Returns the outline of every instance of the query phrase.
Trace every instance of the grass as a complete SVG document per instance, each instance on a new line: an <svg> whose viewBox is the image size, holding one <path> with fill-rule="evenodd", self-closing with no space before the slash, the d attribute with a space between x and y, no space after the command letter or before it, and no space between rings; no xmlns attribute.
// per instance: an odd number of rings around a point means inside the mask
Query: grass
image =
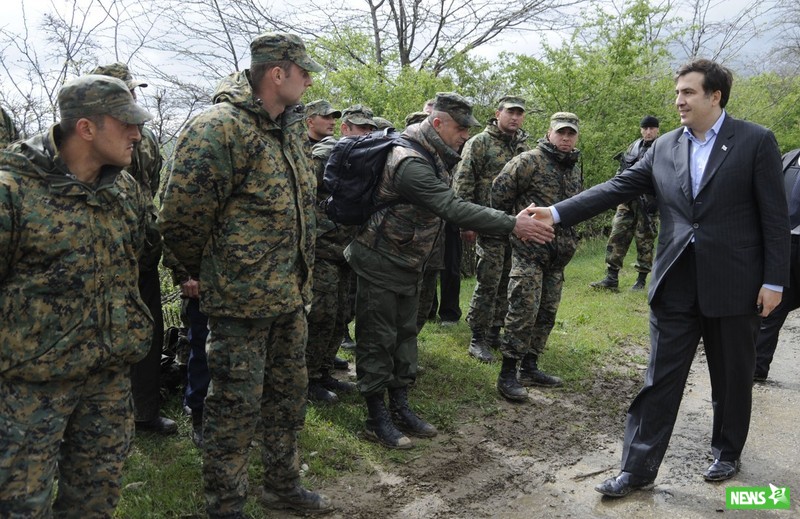
<svg viewBox="0 0 800 519"><path fill-rule="evenodd" d="M646 344L648 311L645 292L632 292L626 289L635 282L636 272L628 266L620 273L621 292L614 294L590 288L588 284L603 277L605 240L590 240L583 243L565 272L566 280L556 324L540 363L541 368L564 378L566 391L585 392L597 376L614 379L630 377L629 362L644 363L644 358L630 358L624 347L628 344ZM465 354L471 331L462 319L456 326L444 328L435 323L428 323L419 335L419 362L423 369L412 395L412 405L445 434L454 432L462 420L479 420L502 412L494 386L500 364L479 364ZM127 518L162 518L204 516L204 503L201 480L201 458L190 439L190 419L182 415L179 395L173 395L165 405L164 413L179 422L180 435L164 438L145 435L136 438L125 468L123 495L116 516ZM389 451L360 438L366 412L363 400L357 395L341 395L341 404L328 407L309 406L304 430L300 437L300 452L305 484L314 489L323 481L355 471L368 471L373 464L404 463L419 456L424 445L408 451ZM256 449L251 452L250 488L260 484L262 468ZM474 278L462 281L461 308L466 312L474 285ZM263 518L267 514L251 499L245 512L252 517ZM627 258L632 264L633 249ZM343 356L353 359L348 351Z"/></svg>

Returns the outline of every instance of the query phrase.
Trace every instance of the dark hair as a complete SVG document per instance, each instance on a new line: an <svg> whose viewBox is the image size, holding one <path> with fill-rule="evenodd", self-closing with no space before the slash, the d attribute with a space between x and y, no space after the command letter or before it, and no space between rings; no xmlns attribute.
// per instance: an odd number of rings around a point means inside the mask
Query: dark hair
<svg viewBox="0 0 800 519"><path fill-rule="evenodd" d="M698 72L704 75L702 86L706 96L710 96L714 91L721 91L720 107L725 108L729 98L733 81L733 77L731 71L725 67L713 61L706 59L699 59L681 66L675 74L675 80L691 72Z"/></svg>
<svg viewBox="0 0 800 519"><path fill-rule="evenodd" d="M276 67L280 67L285 72L288 77L291 73L293 62L288 60L282 60L280 61L274 61L270 62L253 64L249 70L251 85L256 89L268 71Z"/></svg>
<svg viewBox="0 0 800 519"><path fill-rule="evenodd" d="M71 137L76 131L77 124L80 119L87 119L91 121L96 125L98 129L103 129L105 121L104 113L100 115L94 115L82 117L63 119L59 122L59 127L61 131L61 136L62 140Z"/></svg>

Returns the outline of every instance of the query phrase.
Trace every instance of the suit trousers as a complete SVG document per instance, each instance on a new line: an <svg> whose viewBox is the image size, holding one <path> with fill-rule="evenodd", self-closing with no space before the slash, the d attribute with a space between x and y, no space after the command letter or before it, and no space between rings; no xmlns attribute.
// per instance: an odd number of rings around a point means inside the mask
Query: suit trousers
<svg viewBox="0 0 800 519"><path fill-rule="evenodd" d="M650 325L651 351L644 385L628 410L623 447L622 470L650 479L655 478L666 451L673 430L688 374L699 342L702 337L711 379L713 415L711 446L713 458L732 462L740 457L749 429L752 399L752 380L755 363L754 335L759 319L755 311L749 315L710 317L703 315L698 304L694 248L690 244L668 271L651 304Z"/></svg>

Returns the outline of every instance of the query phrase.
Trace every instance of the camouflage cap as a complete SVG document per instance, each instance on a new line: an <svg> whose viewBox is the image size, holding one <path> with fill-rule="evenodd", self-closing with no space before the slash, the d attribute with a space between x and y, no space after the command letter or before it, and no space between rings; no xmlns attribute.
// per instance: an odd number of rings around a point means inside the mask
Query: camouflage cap
<svg viewBox="0 0 800 519"><path fill-rule="evenodd" d="M577 132L579 131L578 125L579 121L578 117L573 113L567 112L557 112L552 115L550 121L550 128L556 131L563 128L567 127L571 128Z"/></svg>
<svg viewBox="0 0 800 519"><path fill-rule="evenodd" d="M356 104L345 109L342 113L342 122L346 122L357 125L371 125L377 129L377 125L373 118L374 116L372 110L369 108L360 104Z"/></svg>
<svg viewBox="0 0 800 519"><path fill-rule="evenodd" d="M251 58L251 65L256 64L283 61L291 61L308 72L321 72L325 69L307 54L305 45L299 36L286 33L266 33L256 37L250 44Z"/></svg>
<svg viewBox="0 0 800 519"><path fill-rule="evenodd" d="M405 125L408 126L419 123L423 121L429 117L429 113L422 111L418 112L413 112L407 115L405 119Z"/></svg>
<svg viewBox="0 0 800 519"><path fill-rule="evenodd" d="M448 113L458 124L465 127L476 126L480 126L480 122L472 115L472 105L465 97L453 92L441 92L436 94L434 106L434 111L439 111Z"/></svg>
<svg viewBox="0 0 800 519"><path fill-rule="evenodd" d="M394 124L390 121L384 118L380 117L374 117L373 119L376 124L377 128L377 129L382 130L388 128L394 128Z"/></svg>
<svg viewBox="0 0 800 519"><path fill-rule="evenodd" d="M137 87L147 87L148 83L133 79L128 67L126 64L120 62L116 62L111 64L98 66L90 72L90 74L103 75L117 78L125 82L131 90Z"/></svg>
<svg viewBox="0 0 800 519"><path fill-rule="evenodd" d="M305 114L307 118L315 115L326 116L332 115L337 119L342 116L342 112L333 108L329 102L325 100L320 99L311 102L305 105Z"/></svg>
<svg viewBox="0 0 800 519"><path fill-rule="evenodd" d="M526 99L516 96L504 96L499 99L498 104L498 110L502 110L506 108L519 108L525 111L526 109Z"/></svg>
<svg viewBox="0 0 800 519"><path fill-rule="evenodd" d="M78 77L66 82L58 93L58 101L61 119L74 119L97 115L109 115L125 123L140 125L154 117L137 104L128 87L122 80L104 75L97 75L91 74Z"/></svg>

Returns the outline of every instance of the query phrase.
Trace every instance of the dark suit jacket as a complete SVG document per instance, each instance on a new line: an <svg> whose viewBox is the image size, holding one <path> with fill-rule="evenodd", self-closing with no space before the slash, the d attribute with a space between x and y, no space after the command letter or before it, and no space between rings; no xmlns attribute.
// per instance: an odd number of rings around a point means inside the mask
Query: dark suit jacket
<svg viewBox="0 0 800 519"><path fill-rule="evenodd" d="M680 127L659 138L641 160L621 174L578 195L555 205L563 225L570 226L643 193L655 194L661 218L658 245L649 297L652 302L667 272L694 237L697 273L697 294L701 312L709 318L754 313L758 291L763 283L788 286L790 244L788 215L782 175L781 157L773 132L755 124L734 119L726 115L713 147L696 199L692 195L689 162L689 141Z"/></svg>

